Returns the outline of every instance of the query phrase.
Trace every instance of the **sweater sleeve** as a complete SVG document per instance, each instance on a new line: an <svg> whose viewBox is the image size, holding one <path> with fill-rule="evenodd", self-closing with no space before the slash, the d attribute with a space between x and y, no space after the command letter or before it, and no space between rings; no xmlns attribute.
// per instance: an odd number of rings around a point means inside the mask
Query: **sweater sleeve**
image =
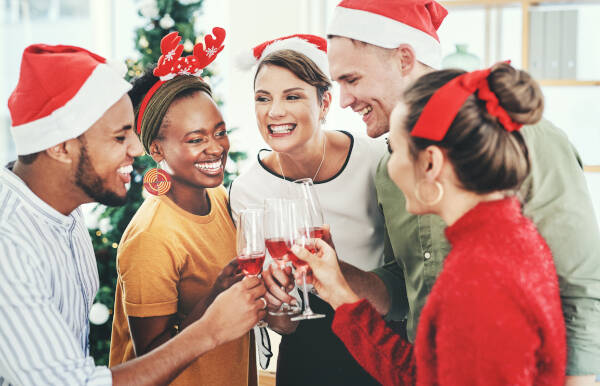
<svg viewBox="0 0 600 386"><path fill-rule="evenodd" d="M395 385L414 384L416 368L412 345L393 332L386 324L382 317L366 299L355 303L342 305L336 311L332 326L333 332L339 337L356 360L371 376L384 385Z"/></svg>

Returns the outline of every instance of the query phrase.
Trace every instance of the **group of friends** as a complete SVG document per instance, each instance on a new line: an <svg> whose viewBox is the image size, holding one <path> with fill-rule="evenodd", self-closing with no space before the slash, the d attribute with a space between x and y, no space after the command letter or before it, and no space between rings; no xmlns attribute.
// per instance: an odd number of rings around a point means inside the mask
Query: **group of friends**
<svg viewBox="0 0 600 386"><path fill-rule="evenodd" d="M79 47L37 44L24 49L19 82L8 102L18 159L0 170L0 385L108 385L112 384L257 385L255 344L264 344L265 335L250 334L259 319L282 336L277 363L277 385L468 385L592 385L600 369L600 234L578 154L562 131L543 118L544 97L534 78L504 62L470 73L456 69L438 70L442 55L437 30L448 12L433 0L343 0L336 8L326 37L295 35L271 40L249 50L255 63L253 84L257 128L267 146L227 190L222 186L229 145L226 125L208 84L199 75L223 48L224 30L217 28L185 58L176 33L163 39L163 57L130 85L104 58ZM326 318L293 323L287 315L269 315L284 303L298 303L297 272L270 264L259 277L244 277L236 262L235 222L242 210L261 206L266 197L284 197L296 179L312 178L328 224L314 254L294 246L291 251L311 266L311 307ZM169 177L170 188L165 194L148 196L128 224L118 247L116 292L109 367L95 365L89 354L89 312L99 285L95 256L79 205L91 202L114 206L125 204L134 158L146 152ZM361 115L369 138L321 127L334 103L331 92L332 81L340 85L340 105ZM387 135L387 146L372 139Z"/></svg>

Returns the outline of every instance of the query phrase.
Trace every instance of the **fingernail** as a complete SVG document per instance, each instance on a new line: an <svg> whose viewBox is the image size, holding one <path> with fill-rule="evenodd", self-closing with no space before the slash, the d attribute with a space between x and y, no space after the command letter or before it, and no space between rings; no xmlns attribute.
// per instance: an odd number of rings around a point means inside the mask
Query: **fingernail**
<svg viewBox="0 0 600 386"><path fill-rule="evenodd" d="M295 299L293 299L290 303L295 306L298 306L298 301Z"/></svg>

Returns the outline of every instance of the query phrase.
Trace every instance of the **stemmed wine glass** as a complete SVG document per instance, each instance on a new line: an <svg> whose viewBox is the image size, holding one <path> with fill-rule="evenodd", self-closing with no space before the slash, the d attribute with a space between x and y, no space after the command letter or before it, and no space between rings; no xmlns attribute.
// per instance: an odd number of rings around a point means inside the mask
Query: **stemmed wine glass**
<svg viewBox="0 0 600 386"><path fill-rule="evenodd" d="M312 239L317 238L322 238L324 219L319 201L315 191L312 179L306 178L294 181L299 197L296 201L297 208L295 221L297 233L295 244L305 248L312 253L317 252ZM304 309L301 315L291 318L292 321L314 319L325 317L325 315L314 313L310 307L309 298L306 281L306 276L310 268L306 263L298 259L294 254L290 252L289 257L296 268L302 271L303 283L303 289Z"/></svg>
<svg viewBox="0 0 600 386"><path fill-rule="evenodd" d="M269 198L265 200L265 245L271 257L278 265L280 269L284 268L286 263L289 250L293 244L296 232L295 225L293 221L295 208L293 202L287 199L279 198ZM294 315L300 312L300 307L294 307L284 302L277 311L268 311L272 315Z"/></svg>
<svg viewBox="0 0 600 386"><path fill-rule="evenodd" d="M264 213L262 209L251 208L240 211L236 237L237 259L238 264L243 273L248 277L254 277L259 276L262 271L265 258L265 241L263 225L264 219ZM266 327L268 324L261 320L256 325L256 327Z"/></svg>

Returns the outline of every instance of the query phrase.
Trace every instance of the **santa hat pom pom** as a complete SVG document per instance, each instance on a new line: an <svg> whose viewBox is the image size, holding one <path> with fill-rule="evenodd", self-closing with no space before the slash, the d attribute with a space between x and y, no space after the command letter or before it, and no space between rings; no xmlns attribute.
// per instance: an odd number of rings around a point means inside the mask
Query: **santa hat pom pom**
<svg viewBox="0 0 600 386"><path fill-rule="evenodd" d="M127 68L126 64L120 61L108 60L106 60L105 64L114 71L121 77L124 77L127 72Z"/></svg>
<svg viewBox="0 0 600 386"><path fill-rule="evenodd" d="M235 59L236 67L241 70L246 71L250 70L254 66L259 62L253 54L252 50L245 50L238 53Z"/></svg>

